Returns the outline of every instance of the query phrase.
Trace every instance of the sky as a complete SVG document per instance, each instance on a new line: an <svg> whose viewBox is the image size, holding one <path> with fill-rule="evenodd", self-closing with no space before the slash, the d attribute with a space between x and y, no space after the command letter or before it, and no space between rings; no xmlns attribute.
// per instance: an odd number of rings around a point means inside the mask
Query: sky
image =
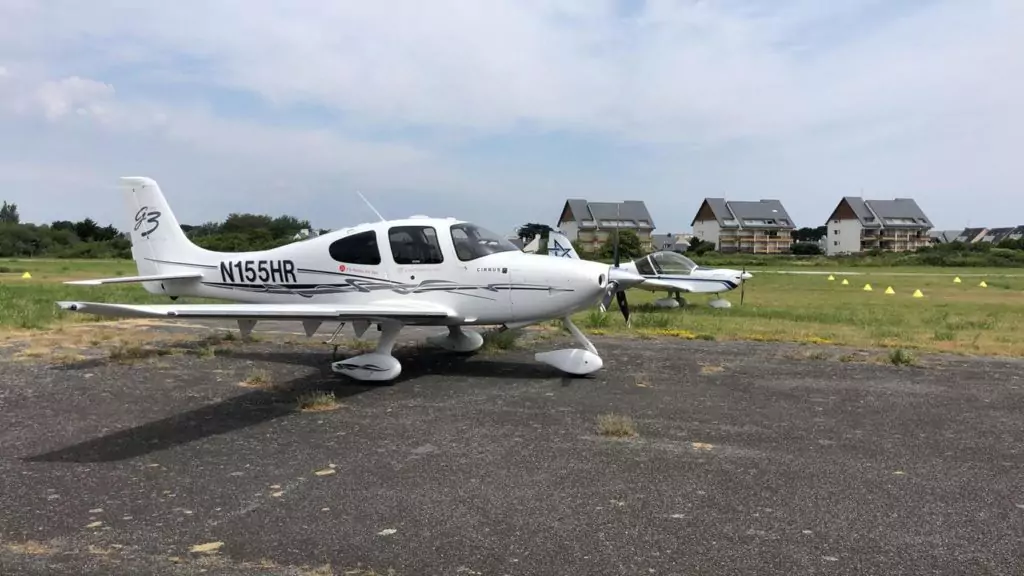
<svg viewBox="0 0 1024 576"><path fill-rule="evenodd" d="M660 233L686 231L704 196L741 200L781 199L798 227L823 225L842 195L914 198L939 229L1024 225L1024 3L1019 0L401 0L203 0L149 1L5 0L0 3L0 199L17 203L24 222L92 218L124 229L129 217L116 188L119 175L156 178L180 221L195 224L223 219L229 212L286 213L331 229L377 219L355 193L360 191L387 219L419 214L467 219L503 234L528 221L555 224L566 197L597 201L644 200Z"/></svg>

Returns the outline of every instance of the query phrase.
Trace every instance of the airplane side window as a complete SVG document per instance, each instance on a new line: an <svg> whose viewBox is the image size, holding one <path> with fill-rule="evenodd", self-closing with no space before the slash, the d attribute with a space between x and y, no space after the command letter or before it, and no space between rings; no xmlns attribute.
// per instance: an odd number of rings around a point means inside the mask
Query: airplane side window
<svg viewBox="0 0 1024 576"><path fill-rule="evenodd" d="M656 273L653 266L652 266L649 258L645 256L645 257L636 261L636 265L638 273L642 275L655 275Z"/></svg>
<svg viewBox="0 0 1024 576"><path fill-rule="evenodd" d="M382 262L375 231L371 230L342 238L332 243L328 249L331 258L336 261L350 264L369 265L378 265Z"/></svg>
<svg viewBox="0 0 1024 576"><path fill-rule="evenodd" d="M443 262L443 256L436 231L433 227L423 226L401 226L390 228L389 233L389 239L393 257L396 264L439 264Z"/></svg>

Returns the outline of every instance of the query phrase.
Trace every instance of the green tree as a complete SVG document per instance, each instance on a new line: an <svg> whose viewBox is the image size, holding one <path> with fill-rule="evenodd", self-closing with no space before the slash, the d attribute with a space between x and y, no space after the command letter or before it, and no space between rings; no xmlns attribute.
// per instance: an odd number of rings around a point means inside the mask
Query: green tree
<svg viewBox="0 0 1024 576"><path fill-rule="evenodd" d="M643 249L638 235L632 230L619 230L619 248L620 260L624 260L637 258L643 255ZM615 234L613 231L609 236L607 241L603 245L600 252L602 258L614 258Z"/></svg>
<svg viewBox="0 0 1024 576"><path fill-rule="evenodd" d="M20 216L18 212L17 205L4 201L0 207L0 223L7 224L20 224Z"/></svg>

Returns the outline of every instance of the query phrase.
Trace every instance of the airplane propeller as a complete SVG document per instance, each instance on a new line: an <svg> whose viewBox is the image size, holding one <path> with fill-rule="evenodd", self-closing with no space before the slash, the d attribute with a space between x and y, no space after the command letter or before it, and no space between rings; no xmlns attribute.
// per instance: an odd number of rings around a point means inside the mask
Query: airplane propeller
<svg viewBox="0 0 1024 576"><path fill-rule="evenodd" d="M609 272L609 279L606 291L601 303L601 310L606 312L611 302L612 296L614 295L628 327L630 320L630 314L628 302L624 289L621 289L620 282L616 280L616 271L620 270L619 233L618 225L616 225L615 236L613 248L613 266Z"/></svg>
<svg viewBox="0 0 1024 576"><path fill-rule="evenodd" d="M742 306L744 299L745 291L746 268L744 264L742 271L741 278L741 287L740 285L741 290L740 305Z"/></svg>

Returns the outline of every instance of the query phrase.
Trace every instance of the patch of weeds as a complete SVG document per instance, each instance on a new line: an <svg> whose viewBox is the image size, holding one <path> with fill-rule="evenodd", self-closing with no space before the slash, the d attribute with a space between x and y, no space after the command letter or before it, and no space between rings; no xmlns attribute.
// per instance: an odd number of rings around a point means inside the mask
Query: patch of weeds
<svg viewBox="0 0 1024 576"><path fill-rule="evenodd" d="M202 345L196 349L196 357L203 359L207 359L214 358L216 354L216 350L214 346L206 345Z"/></svg>
<svg viewBox="0 0 1024 576"><path fill-rule="evenodd" d="M609 326L611 321L609 315L596 308L591 308L584 317L581 322L585 328L591 329L600 328L605 328Z"/></svg>
<svg viewBox="0 0 1024 576"><path fill-rule="evenodd" d="M713 334L703 333L695 335L695 339L699 340L708 341L716 341L717 337Z"/></svg>
<svg viewBox="0 0 1024 576"><path fill-rule="evenodd" d="M650 388L651 384L649 379L646 374L641 374L634 375L634 386L642 388Z"/></svg>
<svg viewBox="0 0 1024 576"><path fill-rule="evenodd" d="M108 358L113 361L121 363L128 363L158 356L167 355L169 351L157 348L133 344L118 343L108 351Z"/></svg>
<svg viewBox="0 0 1024 576"><path fill-rule="evenodd" d="M636 314L632 316L632 325L637 328L670 328L674 319L671 315L663 313L645 313L643 314Z"/></svg>
<svg viewBox="0 0 1024 576"><path fill-rule="evenodd" d="M603 436L618 438L629 438L638 436L634 424L631 418L625 415L613 414L604 414L597 417L597 429L599 434Z"/></svg>
<svg viewBox="0 0 1024 576"><path fill-rule="evenodd" d="M838 357L838 361L843 363L856 362L857 360L857 355L851 353L847 353L842 355Z"/></svg>
<svg viewBox="0 0 1024 576"><path fill-rule="evenodd" d="M916 358L913 353L902 348L896 348L889 352L888 359L891 364L898 366L908 366L915 365L917 362Z"/></svg>
<svg viewBox="0 0 1024 576"><path fill-rule="evenodd" d="M720 373L724 371L724 367L717 365L702 365L700 369L700 374L705 375L715 374Z"/></svg>
<svg viewBox="0 0 1024 576"><path fill-rule="evenodd" d="M51 358L52 362L57 365L64 366L72 365L86 360L85 356L79 353L71 351L58 351L60 352L55 352Z"/></svg>
<svg viewBox="0 0 1024 576"><path fill-rule="evenodd" d="M255 369L239 384L245 387L261 388L265 388L269 386L271 382L270 375L266 370L259 369Z"/></svg>
<svg viewBox="0 0 1024 576"><path fill-rule="evenodd" d="M951 341L955 340L956 336L956 332L952 330L944 329L936 329L933 334L933 340L938 341Z"/></svg>
<svg viewBox="0 0 1024 576"><path fill-rule="evenodd" d="M489 330L481 333L483 339L483 343L481 350L491 351L506 350L510 350L518 347L520 332L517 330L502 330Z"/></svg>
<svg viewBox="0 0 1024 576"><path fill-rule="evenodd" d="M333 392L320 390L309 392L300 395L297 399L297 403L299 410L309 412L315 412L332 410L338 408L339 404Z"/></svg>

